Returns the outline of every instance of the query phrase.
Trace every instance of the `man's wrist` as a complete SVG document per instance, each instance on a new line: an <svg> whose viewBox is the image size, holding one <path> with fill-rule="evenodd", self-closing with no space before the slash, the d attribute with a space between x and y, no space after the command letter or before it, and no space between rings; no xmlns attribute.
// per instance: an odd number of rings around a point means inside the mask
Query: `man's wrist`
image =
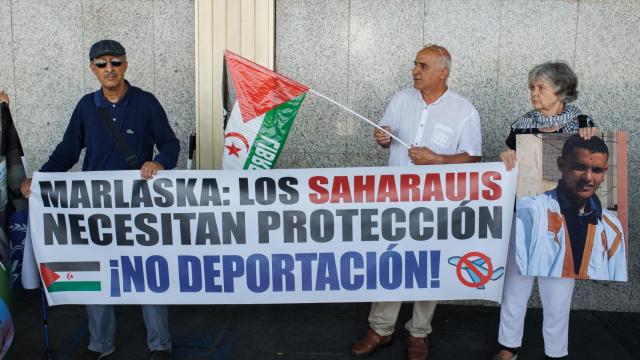
<svg viewBox="0 0 640 360"><path fill-rule="evenodd" d="M436 165L445 164L446 162L445 155L435 154L433 163L431 164Z"/></svg>
<svg viewBox="0 0 640 360"><path fill-rule="evenodd" d="M159 159L155 159L150 162L152 162L159 165L161 167L161 171L162 170L166 169L165 163L164 165L163 162L158 160Z"/></svg>

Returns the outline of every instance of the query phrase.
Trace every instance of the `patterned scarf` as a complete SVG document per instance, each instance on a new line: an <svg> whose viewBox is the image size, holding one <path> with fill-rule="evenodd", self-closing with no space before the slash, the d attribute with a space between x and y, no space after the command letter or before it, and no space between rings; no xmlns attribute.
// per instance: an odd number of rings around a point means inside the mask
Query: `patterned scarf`
<svg viewBox="0 0 640 360"><path fill-rule="evenodd" d="M544 128L559 126L561 127L563 132L568 133L576 133L578 130L578 121L577 117L583 113L578 107L571 105L565 105L564 109L561 113L551 116L545 116L538 111L534 110L527 112L511 125L512 129L521 129Z"/></svg>

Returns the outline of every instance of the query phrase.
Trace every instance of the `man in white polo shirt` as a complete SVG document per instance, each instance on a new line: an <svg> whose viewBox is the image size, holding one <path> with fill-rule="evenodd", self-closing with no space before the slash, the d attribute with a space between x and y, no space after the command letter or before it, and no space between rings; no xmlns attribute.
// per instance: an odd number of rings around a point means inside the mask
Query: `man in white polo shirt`
<svg viewBox="0 0 640 360"><path fill-rule="evenodd" d="M451 67L451 57L447 49L438 45L427 45L417 53L412 71L414 88L402 90L393 97L379 125L412 147L408 151L405 146L394 140L386 133L376 128L374 136L380 146L390 149L389 166L444 164L476 162L481 158L482 139L479 114L470 102L447 87L447 81ZM352 355L359 357L369 355L379 347L389 345L392 341L393 332L402 302L381 302L373 303L369 317L370 327L366 335L352 346ZM407 340L409 360L423 360L428 358L428 336L432 332L431 323L436 305L436 301L420 301L414 303L413 316L405 325L410 335Z"/></svg>

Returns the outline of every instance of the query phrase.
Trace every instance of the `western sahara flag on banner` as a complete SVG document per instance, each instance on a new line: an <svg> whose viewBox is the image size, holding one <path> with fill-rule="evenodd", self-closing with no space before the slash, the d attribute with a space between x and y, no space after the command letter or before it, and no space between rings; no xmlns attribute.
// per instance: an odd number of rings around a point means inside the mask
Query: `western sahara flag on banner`
<svg viewBox="0 0 640 360"><path fill-rule="evenodd" d="M223 157L223 169L269 169L274 168L278 157L283 147L299 108L309 88L291 80L227 50L225 56L227 67L231 77L237 98L232 110L224 134L225 146Z"/></svg>
<svg viewBox="0 0 640 360"><path fill-rule="evenodd" d="M101 281L97 280L100 275L100 263L96 261L80 262L49 262L40 264L40 270L44 285L49 292L72 291L91 291L100 292L102 287Z"/></svg>

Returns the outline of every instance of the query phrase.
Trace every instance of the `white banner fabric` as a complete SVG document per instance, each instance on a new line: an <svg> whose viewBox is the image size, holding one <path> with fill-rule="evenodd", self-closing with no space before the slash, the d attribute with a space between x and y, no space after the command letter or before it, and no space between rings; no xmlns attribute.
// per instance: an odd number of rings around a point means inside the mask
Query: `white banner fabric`
<svg viewBox="0 0 640 360"><path fill-rule="evenodd" d="M29 221L35 255L50 304L242 304L482 299L500 301L515 195L516 171L507 172L501 162L457 165L363 168L195 171L163 171L149 181L141 180L137 171L34 173L31 192Z"/></svg>

